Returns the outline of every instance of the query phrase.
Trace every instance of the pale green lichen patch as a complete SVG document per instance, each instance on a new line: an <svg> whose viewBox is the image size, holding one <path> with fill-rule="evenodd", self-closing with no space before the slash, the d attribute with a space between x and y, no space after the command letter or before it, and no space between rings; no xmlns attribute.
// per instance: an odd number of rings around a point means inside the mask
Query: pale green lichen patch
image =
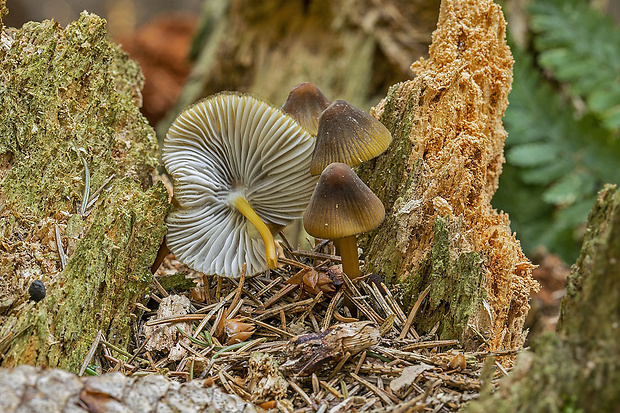
<svg viewBox="0 0 620 413"><path fill-rule="evenodd" d="M468 251L460 251L451 244L451 233L448 219L437 216L435 220L433 244L429 256L420 263L416 277L412 277L406 296L410 297L410 301L415 300L424 289L430 285L428 296L418 312L417 325L421 331L429 331L439 322L438 336L444 339L462 339L469 320L480 308L485 295L482 274L482 262L479 253ZM473 348L473 343L467 342L462 343Z"/></svg>
<svg viewBox="0 0 620 413"><path fill-rule="evenodd" d="M169 207L167 190L160 184L148 190L157 157L156 135L139 111L143 78L137 65L120 48L106 41L105 20L84 12L79 19L64 29L54 22L28 23L18 30L2 29L0 45L0 302L5 310L0 311L0 364L12 365L24 363L63 367L76 372L98 330L123 348L127 343L130 314L146 294L151 277L150 268L166 231L164 221ZM47 298L36 304L28 300L28 283L39 277L47 287ZM88 192L98 196L84 202Z"/></svg>
<svg viewBox="0 0 620 413"><path fill-rule="evenodd" d="M64 31L58 24L51 21L25 24L21 29L6 35L12 38L11 46L0 55L0 154L10 154L10 161L0 173L2 198L9 207L39 218L49 215L50 211L74 212L82 199L85 183L84 159L88 165L93 192L110 174L135 176L145 187L149 181L149 175L156 163L156 141L154 133L139 112L141 80L138 67L118 48L106 41L105 20L84 12L78 21L71 23Z"/></svg>

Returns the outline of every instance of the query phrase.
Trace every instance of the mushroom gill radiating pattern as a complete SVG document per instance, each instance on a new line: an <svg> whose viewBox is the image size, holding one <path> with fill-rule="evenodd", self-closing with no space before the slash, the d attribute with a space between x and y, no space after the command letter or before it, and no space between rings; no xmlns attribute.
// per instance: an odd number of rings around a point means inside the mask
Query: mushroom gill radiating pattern
<svg viewBox="0 0 620 413"><path fill-rule="evenodd" d="M201 272L236 278L240 276L243 263L247 263L246 275L253 275L267 269L264 243L254 227L235 206L240 197L245 199L264 223L284 225L301 216L311 196L316 180L308 173L315 139L281 110L251 95L225 92L200 101L182 112L170 128L164 141L162 156L166 169L173 176L175 198L180 205L168 215L168 227L167 242L170 249L180 261Z"/></svg>

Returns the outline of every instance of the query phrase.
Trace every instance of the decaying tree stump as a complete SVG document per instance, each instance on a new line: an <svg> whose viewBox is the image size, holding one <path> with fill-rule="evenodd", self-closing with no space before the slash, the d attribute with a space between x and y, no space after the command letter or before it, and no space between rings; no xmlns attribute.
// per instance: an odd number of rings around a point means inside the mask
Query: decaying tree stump
<svg viewBox="0 0 620 413"><path fill-rule="evenodd" d="M557 326L557 334L545 334L534 344L532 351L519 356L514 370L493 395L487 394L467 410L474 412L486 412L491 409L498 412L533 411L571 411L616 412L620 409L620 309L620 190L615 186L607 186L599 195L589 215L586 233L580 256L571 271L565 296L562 302L560 319Z"/></svg>
<svg viewBox="0 0 620 413"><path fill-rule="evenodd" d="M406 305L411 305L429 285L431 289L416 318L416 325L420 333L428 332L438 323L441 338L460 338L469 349L482 345L493 350L519 348L524 340L523 324L527 313L530 290L537 287L531 276L532 267L510 229L508 216L493 209L490 203L497 186L502 167L505 132L501 123L512 81L512 57L505 39L505 21L499 6L488 0L469 1L443 0L437 28L434 33L429 59L422 59L412 65L416 78L394 86L373 112L392 132L394 141L386 153L359 168L359 175L382 200L388 212L385 223L365 240L366 270L381 274L394 285L402 285Z"/></svg>
<svg viewBox="0 0 620 413"><path fill-rule="evenodd" d="M194 43L195 64L175 109L158 127L158 136L163 136L176 115L187 106L201 98L225 90L235 90L253 93L278 105L283 104L291 88L298 83L306 81L315 82L330 100L344 99L366 110L384 96L388 86L410 77L409 64L427 52L431 33L437 20L439 0L381 0L322 0L281 2L273 0L253 1L209 0L205 5L198 37Z"/></svg>
<svg viewBox="0 0 620 413"><path fill-rule="evenodd" d="M128 344L130 317L136 303L144 299L151 277L150 268L165 231L164 220L168 207L168 194L161 184L150 189L152 172L157 160L157 146L154 132L139 112L143 79L139 69L120 49L106 41L105 20L85 13L64 30L55 22L28 23L18 30L0 27L0 364L7 367L25 363L58 367L77 372L98 331L122 348ZM47 287L47 297L38 303L28 300L28 283L40 278ZM6 14L5 1L0 0L0 17Z"/></svg>

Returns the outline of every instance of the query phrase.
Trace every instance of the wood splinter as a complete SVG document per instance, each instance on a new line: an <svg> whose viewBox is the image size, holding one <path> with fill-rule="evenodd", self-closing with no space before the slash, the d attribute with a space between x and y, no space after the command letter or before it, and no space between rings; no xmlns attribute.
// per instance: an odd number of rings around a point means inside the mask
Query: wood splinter
<svg viewBox="0 0 620 413"><path fill-rule="evenodd" d="M378 343L380 336L378 327L372 321L362 321L351 323L337 324L320 333L314 333L297 336L290 340L286 350L288 360L280 366L285 374L301 376L308 376L330 363L338 363L347 353L354 355Z"/></svg>

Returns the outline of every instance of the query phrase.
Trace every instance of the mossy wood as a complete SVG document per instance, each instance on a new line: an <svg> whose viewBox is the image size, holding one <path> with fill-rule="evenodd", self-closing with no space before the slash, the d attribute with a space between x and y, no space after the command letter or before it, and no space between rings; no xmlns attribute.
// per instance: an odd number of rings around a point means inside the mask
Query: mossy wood
<svg viewBox="0 0 620 413"><path fill-rule="evenodd" d="M98 331L109 341L121 347L129 344L130 315L144 298L151 278L150 267L165 232L164 219L168 209L168 194L161 184L150 189L152 172L157 160L156 135L139 112L143 79L139 68L118 47L106 41L105 20L83 12L79 20L64 29L52 21L26 24L19 30L2 27L0 49L0 361L3 367L26 363L78 371ZM28 283L40 278L47 286L47 297L38 303L28 300ZM67 255L66 268L61 265L62 251ZM0 15L7 13L2 0L0 4ZM93 203L87 206L90 192Z"/></svg>
<svg viewBox="0 0 620 413"><path fill-rule="evenodd" d="M562 301L560 318L557 327L557 334L548 333L540 338L532 347L532 351L521 355L518 359L514 370L494 394L487 394L468 408L469 412L486 412L492 410L498 412L569 412L617 412L620 406L620 305L620 191L616 186L607 186L599 195L589 215L586 233L580 255L569 276L566 295Z"/></svg>
<svg viewBox="0 0 620 413"><path fill-rule="evenodd" d="M385 154L357 168L360 176L384 203L388 214L382 226L361 240L366 256L366 271L379 273L402 294L405 304L410 307L429 285L431 290L417 313L415 325L421 335L437 326L440 337L461 339L467 348L511 349L520 347L524 340L523 324L527 313L530 290L537 287L531 276L533 266L523 253L519 243L511 232L507 215L494 210L490 203L497 186L502 167L505 132L501 123L512 81L512 57L505 38L505 21L500 7L489 0L468 1L444 0L441 5L437 29L433 34L429 57L412 64L415 79L395 85L373 112L392 131L393 143Z"/></svg>

